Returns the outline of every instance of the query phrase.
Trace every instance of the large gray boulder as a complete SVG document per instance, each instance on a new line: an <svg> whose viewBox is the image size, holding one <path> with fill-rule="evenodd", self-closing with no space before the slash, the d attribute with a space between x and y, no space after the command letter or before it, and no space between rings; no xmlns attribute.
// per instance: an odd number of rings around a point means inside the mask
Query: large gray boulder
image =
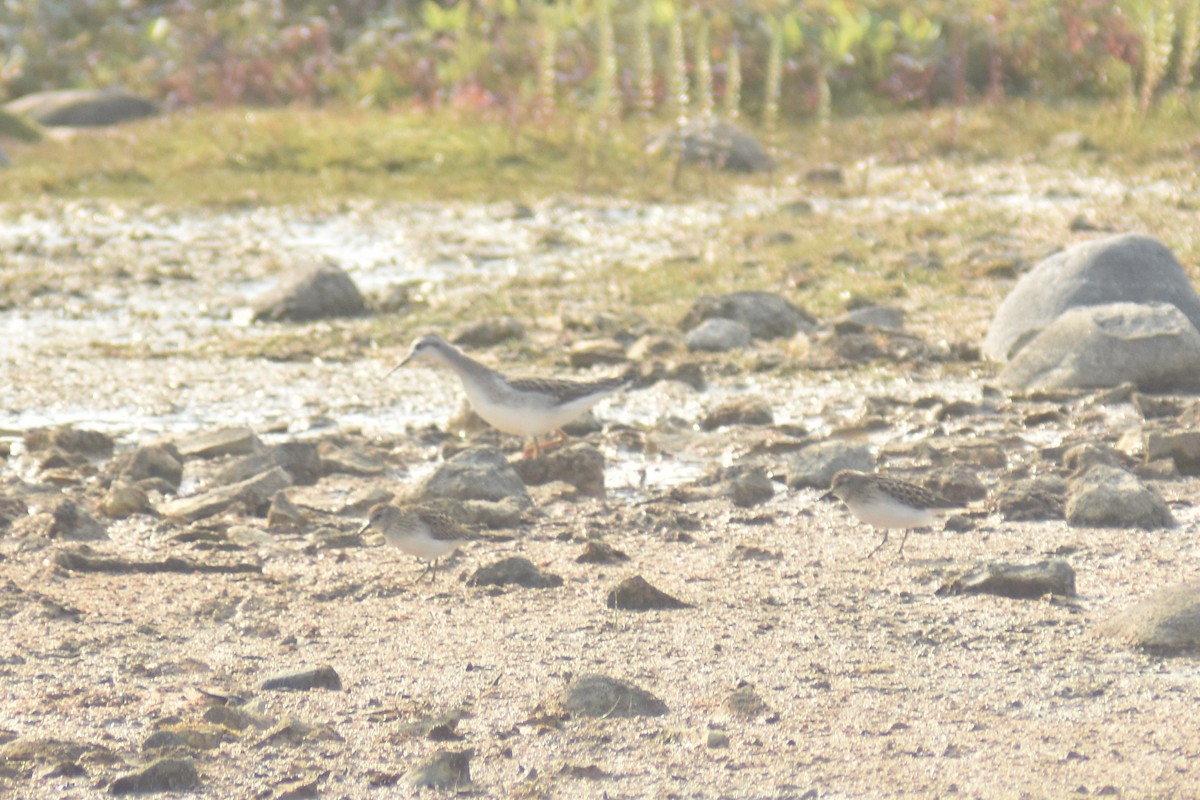
<svg viewBox="0 0 1200 800"><path fill-rule="evenodd" d="M1027 389L1100 388L1132 383L1144 391L1159 392L1200 390L1200 332L1176 306L1167 304L1114 303L1072 309L1061 315L1024 346L998 376L1000 383L1014 388Z"/></svg>
<svg viewBox="0 0 1200 800"><path fill-rule="evenodd" d="M1001 305L993 319L983 345L983 353L992 360L1009 360L1034 336L1070 308L1122 302L1143 303L1167 303L1176 306L1193 325L1200 329L1200 299L1172 252L1158 240L1144 235L1125 234L1076 245L1045 259L1020 279Z"/></svg>
<svg viewBox="0 0 1200 800"><path fill-rule="evenodd" d="M448 499L458 501L479 500L493 502L499 502L512 497L522 506L528 506L530 502L525 484L500 450L489 446L479 446L466 449L456 454L442 465L425 480L420 490L421 500Z"/></svg>
<svg viewBox="0 0 1200 800"><path fill-rule="evenodd" d="M111 88L99 90L56 90L27 94L4 105L5 111L23 115L45 126L93 127L111 125L130 120L153 116L160 112L156 103L119 88Z"/></svg>
<svg viewBox="0 0 1200 800"><path fill-rule="evenodd" d="M718 296L701 296L695 300L681 324L682 329L692 330L706 320L713 318L733 320L744 324L755 339L791 338L799 331L809 332L815 329L816 319L805 311L795 306L781 295L755 291L741 291Z"/></svg>

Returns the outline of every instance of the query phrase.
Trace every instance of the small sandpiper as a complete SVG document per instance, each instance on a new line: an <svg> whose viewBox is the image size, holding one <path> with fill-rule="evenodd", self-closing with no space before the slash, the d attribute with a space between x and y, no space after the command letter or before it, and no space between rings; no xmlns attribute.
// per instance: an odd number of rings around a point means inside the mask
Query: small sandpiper
<svg viewBox="0 0 1200 800"><path fill-rule="evenodd" d="M555 431L559 435L555 445L566 440L562 427L584 413L596 403L631 381L634 375L632 369L621 376L588 382L545 378L510 378L471 358L439 336L430 334L422 337L414 343L408 355L389 374L411 362L424 361L449 367L458 375L472 407L487 423L503 432L532 439L532 448L526 445L524 455L540 455L543 445L539 444L538 436Z"/></svg>
<svg viewBox="0 0 1200 800"><path fill-rule="evenodd" d="M387 543L407 553L429 562L425 570L413 583L417 582L427 574L435 575L437 560L469 542L481 538L446 515L423 506L415 505L399 506L387 504L378 504L371 509L367 520L360 530L360 534L374 529L382 534Z"/></svg>
<svg viewBox="0 0 1200 800"><path fill-rule="evenodd" d="M883 531L883 539L866 557L871 557L887 543L890 529L905 529L898 553L902 554L910 529L930 527L937 520L935 509L953 508L954 504L919 485L878 475L851 470L842 470L833 477L829 494L839 497L858 520Z"/></svg>

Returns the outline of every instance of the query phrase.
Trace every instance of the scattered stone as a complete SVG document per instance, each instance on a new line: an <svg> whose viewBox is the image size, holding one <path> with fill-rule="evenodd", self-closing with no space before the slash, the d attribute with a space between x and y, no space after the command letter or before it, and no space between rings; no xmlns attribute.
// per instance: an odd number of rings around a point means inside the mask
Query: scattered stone
<svg viewBox="0 0 1200 800"><path fill-rule="evenodd" d="M160 480L169 485L172 491L177 491L182 480L183 470L182 457L174 444L158 444L140 447L119 459L116 465L116 470L119 477L132 483L139 484L143 481Z"/></svg>
<svg viewBox="0 0 1200 800"><path fill-rule="evenodd" d="M264 734L262 738L255 742L253 746L257 748L276 746L286 746L291 747L304 741L314 741L343 742L344 740L337 731L328 726L322 725L314 725L293 717L287 717L279 722Z"/></svg>
<svg viewBox="0 0 1200 800"><path fill-rule="evenodd" d="M703 322L713 318L720 318L740 322L748 328L753 339L791 338L801 331L811 333L816 328L816 319L792 304L782 296L763 292L743 291L715 297L703 296L696 299L680 326L685 330L693 330Z"/></svg>
<svg viewBox="0 0 1200 800"><path fill-rule="evenodd" d="M180 792L195 789L199 784L199 776L191 758L164 758L153 762L141 770L117 778L109 785L109 793L115 795L135 794L159 792Z"/></svg>
<svg viewBox="0 0 1200 800"><path fill-rule="evenodd" d="M68 498L60 498L50 510L15 518L11 526L13 535L19 538L29 537L71 541L101 540L107 538L107 528L86 509Z"/></svg>
<svg viewBox="0 0 1200 800"><path fill-rule="evenodd" d="M729 746L729 739L727 734L723 731L715 729L711 729L707 731L706 746L711 749L726 748Z"/></svg>
<svg viewBox="0 0 1200 800"><path fill-rule="evenodd" d="M767 706L752 684L742 681L738 685L724 700L724 708L735 716L745 719L751 719L767 711Z"/></svg>
<svg viewBox="0 0 1200 800"><path fill-rule="evenodd" d="M925 482L925 486L935 494L943 498L955 507L964 507L972 502L983 500L987 497L987 488L977 471L967 467L951 467L934 471Z"/></svg>
<svg viewBox="0 0 1200 800"><path fill-rule="evenodd" d="M563 579L557 575L543 572L525 557L514 556L502 560L494 564L477 569L468 581L468 586L500 586L515 585L533 589L555 588L563 585Z"/></svg>
<svg viewBox="0 0 1200 800"><path fill-rule="evenodd" d="M1106 465L1096 465L1071 481L1065 509L1067 523L1074 527L1104 527L1153 529L1174 527L1176 523L1164 500L1156 490L1144 484L1135 476L1119 468Z"/></svg>
<svg viewBox="0 0 1200 800"><path fill-rule="evenodd" d="M343 687L339 674L330 666L324 665L318 667L277 674L264 679L258 688L263 691L307 691L315 689L323 689L335 691L341 691Z"/></svg>
<svg viewBox="0 0 1200 800"><path fill-rule="evenodd" d="M627 355L628 359L635 362L642 362L652 358L662 358L677 355L683 347L682 342L677 335L648 334L639 338L629 347Z"/></svg>
<svg viewBox="0 0 1200 800"><path fill-rule="evenodd" d="M782 558L780 554L757 546L752 545L738 544L730 555L730 561L776 561Z"/></svg>
<svg viewBox="0 0 1200 800"><path fill-rule="evenodd" d="M267 526L271 529L289 529L301 527L306 524L307 520L302 510L290 500L285 491L278 491L272 498L270 507L267 516Z"/></svg>
<svg viewBox="0 0 1200 800"><path fill-rule="evenodd" d="M834 329L843 332L860 332L865 329L873 328L890 331L902 331L904 326L904 313L902 309L886 306L871 305L854 309L849 311L842 317L834 321ZM854 328L838 328L845 325L854 326Z"/></svg>
<svg viewBox="0 0 1200 800"><path fill-rule="evenodd" d="M728 426L739 425L756 426L773 424L774 420L771 406L764 398L755 396L740 396L721 404L707 413L701 421L702 430L709 431Z"/></svg>
<svg viewBox="0 0 1200 800"><path fill-rule="evenodd" d="M606 607L617 610L634 611L680 609L693 607L654 587L643 578L635 575L625 579L606 596Z"/></svg>
<svg viewBox="0 0 1200 800"><path fill-rule="evenodd" d="M602 541L591 540L586 542L582 553L574 560L578 563L613 564L629 561L629 555Z"/></svg>
<svg viewBox="0 0 1200 800"><path fill-rule="evenodd" d="M204 433L190 435L176 441L174 445L180 456L185 459L195 458L208 459L231 455L244 455L252 453L261 448L262 443L249 427L232 427Z"/></svg>
<svg viewBox="0 0 1200 800"><path fill-rule="evenodd" d="M285 781L280 784L272 795L271 800L305 800L319 797L319 782L328 775L328 771L324 771L313 777L306 779L297 779Z"/></svg>
<svg viewBox="0 0 1200 800"><path fill-rule="evenodd" d="M286 472L295 485L314 485L323 473L323 463L316 444L309 442L287 442L248 455L228 465L218 473L213 482L218 485L240 483L270 471L273 467L280 467Z"/></svg>
<svg viewBox="0 0 1200 800"><path fill-rule="evenodd" d="M1078 244L1046 259L1021 278L1001 305L991 323L983 347L985 356L998 361L1012 359L1034 336L1071 308L1117 303L1153 304L1164 303L1175 305L1195 328L1200 328L1200 299L1187 276L1169 249L1156 239L1140 235L1126 234Z"/></svg>
<svg viewBox="0 0 1200 800"><path fill-rule="evenodd" d="M302 322L335 317L351 317L365 314L367 309L364 299L353 281L344 270L333 264L324 264L298 272L277 288L258 299L253 306L253 320Z"/></svg>
<svg viewBox="0 0 1200 800"><path fill-rule="evenodd" d="M571 367L579 369L586 369L596 366L602 366L627 363L629 360L622 345L614 339L598 339L574 342L568 350L568 357Z"/></svg>
<svg viewBox="0 0 1200 800"><path fill-rule="evenodd" d="M1028 565L989 564L944 583L935 593L940 596L980 593L992 594L1017 599L1033 599L1049 594L1071 597L1075 595L1075 570L1066 562L1059 559Z"/></svg>
<svg viewBox="0 0 1200 800"><path fill-rule="evenodd" d="M1200 332L1177 307L1166 303L1144 304L1114 303L1068 310L1033 337L1005 367L997 378L1003 385L1026 389L1097 388L1132 383L1144 391L1200 390Z"/></svg>
<svg viewBox="0 0 1200 800"><path fill-rule="evenodd" d="M224 738L222 728L211 725L178 724L158 729L149 735L143 743L143 751L210 750L219 746Z"/></svg>
<svg viewBox="0 0 1200 800"><path fill-rule="evenodd" d="M108 752L98 745L84 744L66 740L36 736L20 736L0 745L0 764L8 764L26 762L49 763L75 763L87 754L93 752Z"/></svg>
<svg viewBox="0 0 1200 800"><path fill-rule="evenodd" d="M223 574L262 573L261 564L238 562L231 563L207 562L200 563L172 556L152 561L137 561L121 558L108 558L92 555L89 548L82 546L78 549L61 549L55 552L52 558L53 565L72 572L122 574L175 572L180 573L210 573Z"/></svg>
<svg viewBox="0 0 1200 800"><path fill-rule="evenodd" d="M443 464L425 481L419 493L423 501L441 498L460 500L481 500L497 502L514 497L522 507L528 507L530 502L524 482L499 449L488 446L477 446L461 451Z"/></svg>
<svg viewBox="0 0 1200 800"><path fill-rule="evenodd" d="M1070 447L1062 455L1063 466L1075 476L1082 474L1093 466L1100 464L1125 469L1130 468L1134 466L1131 459L1118 451L1105 445L1088 442L1084 442Z"/></svg>
<svg viewBox="0 0 1200 800"><path fill-rule="evenodd" d="M673 129L651 139L647 146L647 153L654 154L661 152L690 164L705 163L714 168L743 173L757 172L772 169L775 164L760 143L750 134L724 120L718 120L706 130L701 122L694 121L689 123L681 130Z"/></svg>
<svg viewBox="0 0 1200 800"><path fill-rule="evenodd" d="M738 507L748 507L760 504L769 500L774 496L775 486L765 468L759 465L736 464L729 467L722 467L691 485L673 488L669 494L672 500L682 503L697 502L724 497L728 497Z"/></svg>
<svg viewBox="0 0 1200 800"><path fill-rule="evenodd" d="M133 514L146 512L151 510L151 505L146 491L136 485L132 485L122 480L117 480L112 484L101 503L101 511L110 518L124 518Z"/></svg>
<svg viewBox="0 0 1200 800"><path fill-rule="evenodd" d="M320 463L323 476L338 473L368 477L382 475L387 469L387 463L381 456L359 447L335 447L322 445L320 449Z"/></svg>
<svg viewBox="0 0 1200 800"><path fill-rule="evenodd" d="M788 488L809 487L825 490L829 488L834 475L845 468L870 473L874 468L874 459L868 446L857 442L841 440L827 440L806 447L794 455L788 462L787 483Z"/></svg>
<svg viewBox="0 0 1200 800"><path fill-rule="evenodd" d="M562 701L563 710L570 714L589 717L620 717L661 716L669 712L666 704L646 691L630 683L601 675L584 675L572 682L565 690Z"/></svg>
<svg viewBox="0 0 1200 800"><path fill-rule="evenodd" d="M505 341L524 338L526 334L525 326L515 317L508 315L503 315L465 324L454 331L449 338L451 342L462 347L475 348L491 347Z"/></svg>
<svg viewBox="0 0 1200 800"><path fill-rule="evenodd" d="M104 89L55 90L30 93L9 102L3 107L10 113L21 114L44 126L53 127L94 127L109 126L122 122L156 115L160 112L157 104L117 86Z"/></svg>
<svg viewBox="0 0 1200 800"><path fill-rule="evenodd" d="M32 453L57 450L67 454L75 454L89 458L105 459L112 456L114 448L113 438L100 432L63 426L51 429L43 428L27 430L22 438L27 451Z"/></svg>
<svg viewBox="0 0 1200 800"><path fill-rule="evenodd" d="M995 510L1006 520L1013 521L1064 520L1066 496L1068 487L1066 481L1056 476L1047 475L1017 481L1000 489L994 497Z"/></svg>
<svg viewBox="0 0 1200 800"><path fill-rule="evenodd" d="M589 444L580 442L547 451L537 458L523 459L512 462L512 466L526 486L538 486L554 481L563 481L572 485L581 495L602 498L605 494L604 456L598 449Z"/></svg>
<svg viewBox="0 0 1200 800"><path fill-rule="evenodd" d="M471 785L469 766L475 750L469 749L461 751L438 750L432 757L408 770L402 778L404 784L421 788L459 790Z"/></svg>
<svg viewBox="0 0 1200 800"><path fill-rule="evenodd" d="M1144 419L1176 418L1182 413L1182 409L1178 401L1174 398L1151 395L1134 391L1129 399Z"/></svg>
<svg viewBox="0 0 1200 800"><path fill-rule="evenodd" d="M1178 472L1183 475L1200 475L1200 430L1168 432L1152 431L1145 435L1144 453L1148 461L1155 461L1166 458L1172 459Z"/></svg>
<svg viewBox="0 0 1200 800"><path fill-rule="evenodd" d="M1128 609L1099 626L1096 632L1127 641L1132 645L1157 654L1170 655L1200 652L1200 584L1191 583L1171 586L1158 590Z"/></svg>
<svg viewBox="0 0 1200 800"><path fill-rule="evenodd" d="M202 720L213 725L219 726L239 733L252 728L263 730L270 729L275 722L269 718L254 714L242 707L226 705L216 705L208 708L202 716Z"/></svg>
<svg viewBox="0 0 1200 800"><path fill-rule="evenodd" d="M749 327L738 321L720 318L712 318L703 321L687 332L684 338L687 349L693 352L723 352L746 348L751 343L752 337Z"/></svg>
<svg viewBox="0 0 1200 800"><path fill-rule="evenodd" d="M209 517L222 512L235 503L240 502L253 513L264 512L270 499L278 492L292 485L292 479L284 469L278 466L245 481L225 486L220 486L202 493L169 501L160 505L158 510L163 515L179 522L186 523Z"/></svg>

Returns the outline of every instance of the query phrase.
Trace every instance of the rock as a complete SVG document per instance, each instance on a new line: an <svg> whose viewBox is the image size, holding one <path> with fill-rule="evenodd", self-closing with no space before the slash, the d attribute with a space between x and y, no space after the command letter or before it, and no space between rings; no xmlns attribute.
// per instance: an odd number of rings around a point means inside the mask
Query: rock
<svg viewBox="0 0 1200 800"><path fill-rule="evenodd" d="M810 487L824 490L828 489L834 475L843 469L870 472L874 470L874 459L868 446L862 443L840 440L827 440L806 447L794 455L788 463L787 484L788 488Z"/></svg>
<svg viewBox="0 0 1200 800"><path fill-rule="evenodd" d="M528 507L530 502L524 482L499 449L488 446L477 446L461 451L443 464L424 481L419 493L423 501L441 498L460 500L481 500L497 502L514 497L522 507Z"/></svg>
<svg viewBox="0 0 1200 800"><path fill-rule="evenodd" d="M578 563L613 564L629 561L629 556L623 552L602 541L591 540L585 543L583 552L574 560Z"/></svg>
<svg viewBox="0 0 1200 800"><path fill-rule="evenodd" d="M274 690L281 691L306 691L314 689L325 689L340 692L343 688L339 675L331 666L323 665L313 668L309 668L296 671L280 673L264 679L259 686L259 690L266 691Z"/></svg>
<svg viewBox="0 0 1200 800"><path fill-rule="evenodd" d="M138 486L132 485L119 479L112 484L101 503L101 511L110 518L121 518L151 510L149 498L146 492Z"/></svg>
<svg viewBox="0 0 1200 800"><path fill-rule="evenodd" d="M714 297L702 296L696 299L681 324L682 329L691 330L710 318L721 318L740 322L746 326L754 339L791 338L801 331L809 334L816 328L816 319L792 304L783 296L764 292L744 291Z"/></svg>
<svg viewBox="0 0 1200 800"><path fill-rule="evenodd" d="M1124 640L1137 647L1163 655L1200 651L1200 584L1192 583L1170 586L1156 591L1135 605L1097 627L1098 633Z"/></svg>
<svg viewBox="0 0 1200 800"><path fill-rule="evenodd" d="M1031 599L1050 594L1070 597L1075 595L1075 570L1063 560L1052 560L1029 565L990 564L948 581L937 590L936 594L943 596L976 593L984 593L1019 599Z"/></svg>
<svg viewBox="0 0 1200 800"><path fill-rule="evenodd" d="M544 452L540 457L515 461L511 465L526 486L542 485L554 481L564 481L575 487L580 494L591 497L603 498L605 493L604 455L597 449L588 443L576 443Z"/></svg>
<svg viewBox="0 0 1200 800"><path fill-rule="evenodd" d="M421 788L458 790L468 787L471 783L469 768L470 761L474 754L474 749L469 749L462 751L451 751L440 749L429 759L409 769L402 778L402 782L407 785Z"/></svg>
<svg viewBox="0 0 1200 800"><path fill-rule="evenodd" d="M722 748L727 748L729 745L729 737L724 731L713 729L707 731L706 746L711 749Z"/></svg>
<svg viewBox="0 0 1200 800"><path fill-rule="evenodd" d="M164 481L174 490L178 490L183 474L182 456L174 445L161 444L140 447L119 459L116 468L117 474L123 479L135 484L151 479Z"/></svg>
<svg viewBox="0 0 1200 800"><path fill-rule="evenodd" d="M213 482L218 485L238 483L251 479L276 467L282 468L289 476L294 485L303 486L315 484L324 472L322 460L316 444L309 442L287 442L248 455L228 465L218 473Z"/></svg>
<svg viewBox="0 0 1200 800"><path fill-rule="evenodd" d="M258 451L263 444L249 427L232 427L183 437L174 443L177 452L185 459L197 458L208 459L231 455L245 455Z"/></svg>
<svg viewBox="0 0 1200 800"><path fill-rule="evenodd" d="M1084 442L1068 448L1062 455L1062 462L1064 467L1071 472L1073 476L1082 474L1093 466L1100 464L1126 469L1134 467L1132 459L1108 446L1091 442Z"/></svg>
<svg viewBox="0 0 1200 800"><path fill-rule="evenodd" d="M853 325L859 330L874 328L891 331L902 331L904 326L904 310L892 307L872 305L851 310L833 323L836 331L842 325Z"/></svg>
<svg viewBox="0 0 1200 800"><path fill-rule="evenodd" d="M157 729L147 737L142 746L143 751L202 750L216 749L224 739L224 729L213 725L199 725L179 724Z"/></svg>
<svg viewBox="0 0 1200 800"><path fill-rule="evenodd" d="M774 421L771 406L764 398L756 396L741 396L723 403L709 411L701 421L702 429L708 431L734 425L746 425L750 426L771 425Z"/></svg>
<svg viewBox="0 0 1200 800"><path fill-rule="evenodd" d="M1200 475L1200 431L1187 431L1165 432L1154 431L1146 434L1144 448L1146 460L1153 461L1164 458L1171 458L1181 475Z"/></svg>
<svg viewBox="0 0 1200 800"><path fill-rule="evenodd" d="M1071 481L1065 509L1067 523L1074 527L1104 527L1154 529L1174 527L1176 523L1164 500L1156 490L1144 484L1135 476L1119 468L1106 465L1096 465Z"/></svg>
<svg viewBox="0 0 1200 800"><path fill-rule="evenodd" d="M456 345L471 348L493 346L505 341L524 338L526 334L524 325L513 316L504 315L468 323L459 327L450 335L449 340Z"/></svg>
<svg viewBox="0 0 1200 800"><path fill-rule="evenodd" d="M766 704L758 693L753 685L745 682L740 682L738 686L724 699L724 708L735 716L745 719L751 719L769 710Z"/></svg>
<svg viewBox="0 0 1200 800"><path fill-rule="evenodd" d="M159 792L181 792L195 789L199 784L199 776L191 758L164 758L153 762L140 770L117 778L109 785L109 793L114 795L137 794Z"/></svg>
<svg viewBox="0 0 1200 800"><path fill-rule="evenodd" d="M715 168L736 172L749 173L773 169L774 162L760 143L750 134L724 120L717 120L706 130L699 121L689 122L682 130L673 129L655 137L648 143L647 152L653 154L661 152L690 164L706 163Z"/></svg>
<svg viewBox="0 0 1200 800"><path fill-rule="evenodd" d="M572 367L578 369L586 369L596 366L602 366L628 363L629 359L626 356L624 348L620 343L613 339L597 339L576 342L571 345L568 351L569 362Z"/></svg>
<svg viewBox="0 0 1200 800"><path fill-rule="evenodd" d="M253 713L241 706L217 705L206 709L202 716L202 720L215 726L219 726L228 730L240 733L252 728L263 730L271 728L274 724L274 719Z"/></svg>
<svg viewBox="0 0 1200 800"><path fill-rule="evenodd" d="M38 92L25 95L5 104L4 109L11 113L21 114L44 126L96 127L113 125L122 122L156 115L160 112L157 104L123 89L114 87L106 89L58 90Z"/></svg>
<svg viewBox="0 0 1200 800"><path fill-rule="evenodd" d="M380 476L387 470L387 464L382 456L363 448L355 446L337 447L322 445L319 449L319 458L322 474L327 475L338 473L361 476Z"/></svg>
<svg viewBox="0 0 1200 800"><path fill-rule="evenodd" d="M688 331L685 336L685 344L688 350L694 352L725 352L749 346L752 336L749 327L738 321L720 318L712 318L704 321Z"/></svg>
<svg viewBox="0 0 1200 800"><path fill-rule="evenodd" d="M1055 476L1039 476L1034 478L1021 480L1005 486L996 493L993 501L997 512L1007 521L1021 521L1058 520L1064 519L1067 485L1064 480Z"/></svg>
<svg viewBox="0 0 1200 800"><path fill-rule="evenodd" d="M199 494L172 500L160 505L158 511L165 516L182 523L192 522L220 513L236 502L240 502L254 514L263 509L271 498L279 491L292 485L291 477L280 467L274 467L268 471L241 482L217 487Z"/></svg>
<svg viewBox="0 0 1200 800"><path fill-rule="evenodd" d="M530 561L524 557L514 556L502 560L494 564L477 569L468 581L468 586L497 586L516 585L532 589L555 588L563 585L563 579L558 575L542 572Z"/></svg>
<svg viewBox="0 0 1200 800"><path fill-rule="evenodd" d="M50 510L18 518L12 523L12 534L17 538L36 537L58 540L81 541L98 540L107 538L107 528L86 509L66 497L57 501Z"/></svg>
<svg viewBox="0 0 1200 800"><path fill-rule="evenodd" d="M1024 389L1100 388L1132 383L1144 391L1192 391L1200 389L1200 333L1178 308L1166 303L1147 304L1115 303L1068 310L1027 342L1000 373L998 379L1003 385Z"/></svg>
<svg viewBox="0 0 1200 800"><path fill-rule="evenodd" d="M285 491L278 491L273 495L267 517L267 526L271 529L289 529L301 527L307 522L307 518L298 506L290 500Z"/></svg>
<svg viewBox="0 0 1200 800"><path fill-rule="evenodd" d="M955 507L964 507L974 501L979 501L987 498L987 488L976 470L963 466L937 470L926 480L924 485L935 494L943 498Z"/></svg>
<svg viewBox="0 0 1200 800"><path fill-rule="evenodd" d="M100 432L63 426L51 429L43 428L29 430L24 433L23 440L26 451L33 453L56 450L69 454L76 454L89 458L105 459L113 455L114 443L111 437Z"/></svg>
<svg viewBox="0 0 1200 800"><path fill-rule="evenodd" d="M367 310L364 300L357 287L345 271L331 263L298 272L276 289L266 294L254 303L253 320L302 322L334 317L349 317L363 315Z"/></svg>
<svg viewBox="0 0 1200 800"><path fill-rule="evenodd" d="M562 701L563 711L578 716L610 718L617 717L662 716L668 712L667 706L659 699L642 689L630 683L601 675L584 675L572 682L565 690Z"/></svg>
<svg viewBox="0 0 1200 800"><path fill-rule="evenodd" d="M750 507L770 500L774 494L774 483L762 466L750 464L736 464L729 467L722 467L691 485L673 488L669 493L670 499L680 503L698 502L728 496L738 507Z"/></svg>
<svg viewBox="0 0 1200 800"><path fill-rule="evenodd" d="M634 611L680 609L691 608L692 606L673 597L654 587L640 576L631 576L623 581L606 596L606 607L617 610Z"/></svg>
<svg viewBox="0 0 1200 800"><path fill-rule="evenodd" d="M1075 245L1044 260L1022 277L1000 306L990 325L983 347L985 356L998 361L1011 359L1035 336L1071 308L1118 303L1153 304L1163 303L1175 305L1195 328L1200 328L1200 298L1170 250L1156 239L1142 235L1124 234Z"/></svg>

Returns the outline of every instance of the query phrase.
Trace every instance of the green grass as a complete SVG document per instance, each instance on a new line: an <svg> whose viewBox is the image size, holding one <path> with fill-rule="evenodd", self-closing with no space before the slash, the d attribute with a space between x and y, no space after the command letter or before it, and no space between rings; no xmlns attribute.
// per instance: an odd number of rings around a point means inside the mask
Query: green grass
<svg viewBox="0 0 1200 800"><path fill-rule="evenodd" d="M406 200L529 201L555 193L583 191L667 201L706 193L721 198L734 182L770 183L766 177L737 178L687 171L678 190L670 187L671 165L663 158L648 159L641 151L645 132L639 122L629 122L605 141L598 141L586 120L560 119L543 128L448 112L395 114L359 109L240 109L194 110L100 131L48 136L37 142L5 142L15 163L4 173L7 199L46 195L67 198L93 197L146 200L174 205L308 203L354 197ZM886 163L934 159L979 160L1020 158L1037 153L1056 159L1120 162L1132 170L1162 161L1187 162L1195 153L1195 120L1182 104L1142 122L1130 122L1112 108L1079 105L1054 109L1015 102L1006 105L885 114L837 120L827 128L807 122L781 131L782 171L824 162L851 164L867 158ZM1062 130L1079 130L1095 145L1089 152L1048 152L1049 141Z"/></svg>

